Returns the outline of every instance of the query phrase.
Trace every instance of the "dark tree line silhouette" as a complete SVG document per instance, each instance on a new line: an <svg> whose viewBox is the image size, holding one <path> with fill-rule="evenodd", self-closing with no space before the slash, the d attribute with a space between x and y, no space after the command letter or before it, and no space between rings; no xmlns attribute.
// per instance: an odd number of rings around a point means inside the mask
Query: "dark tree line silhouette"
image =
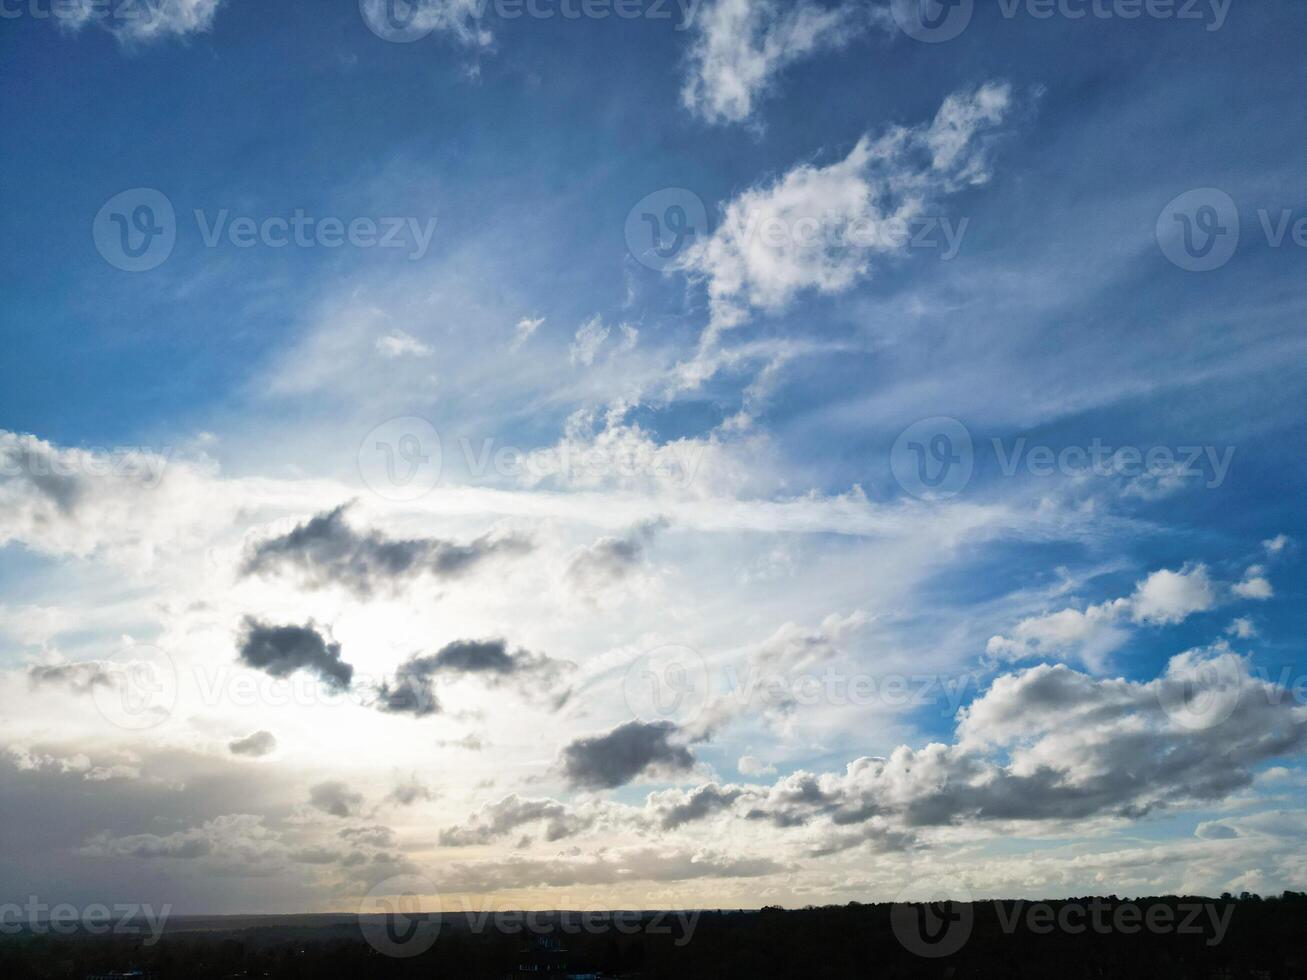
<svg viewBox="0 0 1307 980"><path fill-rule="evenodd" d="M1126 900L1088 897L1045 903L1051 911L1030 917L1031 903L979 902L946 910L968 920L965 938L948 956L922 956L909 950L900 938L905 907L884 904L702 912L689 932L674 917L656 920L670 928L650 929L653 917L629 918L620 932L606 917L589 918L589 928L564 930L565 917L541 916L533 933L473 928L460 916L445 916L438 939L420 955L400 959L382 954L366 941L355 919L343 915L207 921L173 920L157 943L148 946L140 935L53 935L38 928L0 937L0 979L81 980L139 971L146 980L200 980L259 977L280 980L319 978L442 978L502 980L530 975L535 980L581 975L638 980L642 978L1003 978L1198 980L1281 980L1307 977L1307 894L1288 892L1273 898L1223 895L1218 899L1178 896ZM1170 908L1154 918L1179 923L1196 904L1205 910L1190 929L1150 929L1136 915L1122 918L1140 927L1066 930L1055 925L1067 905L1066 922L1094 902L1107 923L1122 906ZM1208 915L1229 923L1218 940ZM911 906L913 914L932 907Z"/></svg>

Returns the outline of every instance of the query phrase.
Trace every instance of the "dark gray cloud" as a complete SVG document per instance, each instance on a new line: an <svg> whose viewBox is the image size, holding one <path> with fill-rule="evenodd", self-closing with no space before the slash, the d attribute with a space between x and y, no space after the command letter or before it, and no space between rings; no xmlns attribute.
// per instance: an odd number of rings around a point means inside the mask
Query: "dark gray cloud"
<svg viewBox="0 0 1307 980"><path fill-rule="evenodd" d="M504 639L453 641L433 654L412 657L399 666L392 681L384 683L378 688L378 709L393 713L408 713L420 717L440 712L441 706L435 687L435 678L477 677L493 686L509 684L531 700L544 701L556 709L565 703L570 692L561 688L563 676L575 665L521 649L510 651Z"/></svg>
<svg viewBox="0 0 1307 980"><path fill-rule="evenodd" d="M581 738L564 747L561 759L564 775L573 786L594 789L615 788L626 784L646 773L658 772L665 773L689 772L697 762L690 749L676 741L684 736L675 724L666 721L650 723L634 721L619 726L606 734Z"/></svg>
<svg viewBox="0 0 1307 980"><path fill-rule="evenodd" d="M338 833L338 837L355 846L363 845L381 849L394 847L396 842L394 833L390 828L380 825L363 826L342 828Z"/></svg>
<svg viewBox="0 0 1307 980"><path fill-rule="evenodd" d="M713 783L701 786L687 794L677 794L679 799L664 801L662 805L657 807L659 824L663 830L674 830L685 824L701 820L729 809L746 792L742 788L733 786L721 787Z"/></svg>
<svg viewBox="0 0 1307 980"><path fill-rule="evenodd" d="M353 676L353 666L341 660L341 645L327 640L313 624L275 626L264 623L252 617L245 617L238 640L240 662L263 671L275 677L284 678L302 669L316 674L335 689L347 689Z"/></svg>
<svg viewBox="0 0 1307 980"><path fill-rule="evenodd" d="M424 573L443 580L461 577L491 558L523 555L534 548L529 539L513 533L490 533L463 544L433 538L391 539L379 532L354 530L344 519L349 503L314 517L285 534L258 543L250 549L240 569L243 575L265 574L288 570L297 575L305 586L316 589L338 584L365 598L381 589L392 590Z"/></svg>
<svg viewBox="0 0 1307 980"><path fill-rule="evenodd" d="M385 798L386 802L402 806L409 806L419 801L431 801L434 797L434 792L414 775L398 783Z"/></svg>
<svg viewBox="0 0 1307 980"><path fill-rule="evenodd" d="M570 558L565 576L573 590L589 598L623 581L644 564L648 545L657 533L669 525L665 518L658 518L637 525L623 536L607 536L599 539L591 546L577 550Z"/></svg>
<svg viewBox="0 0 1307 980"><path fill-rule="evenodd" d="M0 472L25 481L40 495L50 501L64 514L70 514L85 492L87 481L80 475L81 469L73 464L77 458L72 454L59 452L55 447L29 436L8 437L0 449Z"/></svg>
<svg viewBox="0 0 1307 980"><path fill-rule="evenodd" d="M310 788L309 802L315 808L336 817L345 818L356 815L361 809L363 802L362 795L354 791L344 781L330 780L315 785Z"/></svg>
<svg viewBox="0 0 1307 980"><path fill-rule="evenodd" d="M595 820L595 815L580 813L557 801L550 799L523 799L513 794L496 803L488 804L463 825L442 830L439 837L440 845L448 847L460 847L490 843L503 838L522 826L539 822L544 822L546 840L552 842L572 836L590 828Z"/></svg>
<svg viewBox="0 0 1307 980"><path fill-rule="evenodd" d="M231 741L228 747L232 754L245 756L258 757L266 756L275 750L277 742L273 733L265 730L259 730L247 736Z"/></svg>
<svg viewBox="0 0 1307 980"><path fill-rule="evenodd" d="M141 834L116 839L103 835L92 838L82 849L84 853L93 856L116 857L192 859L208 856L214 847L210 840L186 831L167 835Z"/></svg>
<svg viewBox="0 0 1307 980"><path fill-rule="evenodd" d="M96 686L112 686L114 682L113 669L109 663L101 661L86 661L66 664L32 666L28 671L29 682L35 686L44 684L65 686L78 693L86 693Z"/></svg>

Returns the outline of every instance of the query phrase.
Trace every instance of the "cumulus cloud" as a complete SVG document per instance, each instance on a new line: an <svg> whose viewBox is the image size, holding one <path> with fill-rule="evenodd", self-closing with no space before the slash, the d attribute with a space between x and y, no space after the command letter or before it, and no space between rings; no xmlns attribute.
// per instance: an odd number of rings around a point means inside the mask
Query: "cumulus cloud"
<svg viewBox="0 0 1307 980"><path fill-rule="evenodd" d="M753 777L771 775L775 775L777 771L775 766L758 759L751 755L740 756L737 762L737 769L744 776Z"/></svg>
<svg viewBox="0 0 1307 980"><path fill-rule="evenodd" d="M1255 565L1248 568L1242 581L1237 583L1232 587L1234 594L1241 598L1253 600L1265 600L1273 597L1274 591L1269 581L1265 575L1265 566Z"/></svg>
<svg viewBox="0 0 1307 980"><path fill-rule="evenodd" d="M1130 608L1133 619L1139 623L1173 624L1181 622L1192 614L1209 610L1215 605L1216 595L1205 565L1186 566L1182 571L1159 570L1139 584L1132 599Z"/></svg>
<svg viewBox="0 0 1307 980"><path fill-rule="evenodd" d="M216 507L200 470L193 464L172 459L172 449L153 451L138 447L110 447L84 450L60 448L35 437L0 430L0 545L16 542L41 553L87 557L98 554L142 566L166 546L185 543L196 527L212 517Z"/></svg>
<svg viewBox="0 0 1307 980"><path fill-rule="evenodd" d="M256 757L261 757L271 754L276 748L276 739L272 732L264 730L259 730L247 736L231 741L228 746L231 753L237 755Z"/></svg>
<svg viewBox="0 0 1307 980"><path fill-rule="evenodd" d="M1226 629L1226 634L1241 639L1255 638L1258 634L1257 628L1251 619L1247 617L1239 617L1232 621Z"/></svg>
<svg viewBox="0 0 1307 980"><path fill-rule="evenodd" d="M711 317L703 346L710 346L722 331L745 322L752 310L780 311L803 291L833 294L847 290L868 273L873 256L905 250L911 238L905 231L930 202L964 187L981 184L990 178L989 152L999 125L1011 109L1011 91L1007 84L990 83L948 96L931 123L912 127L897 126L878 138L863 136L844 159L826 166L800 165L774 181L749 188L725 205L717 231L688 249L682 268L707 283Z"/></svg>
<svg viewBox="0 0 1307 980"><path fill-rule="evenodd" d="M410 806L420 801L429 801L434 799L435 793L414 775L400 782L387 795L384 801L400 806Z"/></svg>
<svg viewBox="0 0 1307 980"><path fill-rule="evenodd" d="M202 858L219 853L252 861L260 859L280 848L275 836L265 825L263 816L248 814L226 814L209 820L196 827L167 834L144 833L114 837L106 831L93 835L80 850L83 855L95 857L123 857L186 860Z"/></svg>
<svg viewBox="0 0 1307 980"><path fill-rule="evenodd" d="M762 440L730 445L717 438L680 438L661 442L639 424L625 421L632 406L623 402L601 413L592 408L579 409L568 417L561 440L544 452L557 462L554 466L527 467L521 481L531 487L547 483L568 489L616 488L657 493L706 495L740 490L749 472L744 458L756 449Z"/></svg>
<svg viewBox="0 0 1307 980"><path fill-rule="evenodd" d="M755 666L765 671L786 671L807 670L833 659L850 640L870 622L870 617L863 610L856 610L845 617L832 612L815 628L806 628L790 621L782 625L758 647L752 658Z"/></svg>
<svg viewBox="0 0 1307 980"><path fill-rule="evenodd" d="M572 836L593 826L595 815L584 815L553 799L524 799L514 794L497 802L486 804L463 825L444 829L439 836L439 844L448 847L460 847L491 843L502 839L522 827L538 823L543 824L545 841L553 842Z"/></svg>
<svg viewBox="0 0 1307 980"><path fill-rule="evenodd" d="M65 775L76 775L89 782L106 782L110 780L137 780L142 774L135 756L130 753L113 758L101 759L98 763L84 752L60 755L20 746L14 746L4 750L3 755L11 759L19 771L30 772L53 772Z"/></svg>
<svg viewBox="0 0 1307 980"><path fill-rule="evenodd" d="M576 550L569 558L565 576L573 591L587 597L593 597L626 580L645 563L647 547L657 533L669 525L665 519L660 518L640 523L621 536L604 536L589 546Z"/></svg>
<svg viewBox="0 0 1307 980"><path fill-rule="evenodd" d="M406 582L425 574L444 580L460 578L490 559L522 555L533 549L529 540L516 534L489 533L463 545L434 538L392 539L376 531L357 531L346 522L347 503L304 522L287 533L254 544L242 564L242 575L253 575L288 570L297 575L305 586L316 589L338 584L365 598L382 588L394 590Z"/></svg>
<svg viewBox="0 0 1307 980"><path fill-rule="evenodd" d="M732 786L722 787L713 782L688 791L674 789L651 795L646 806L655 814L658 826L664 830L674 830L686 824L701 820L727 810L746 793L744 789Z"/></svg>
<svg viewBox="0 0 1307 980"><path fill-rule="evenodd" d="M610 789L624 785L639 777L677 774L692 771L697 761L684 742L684 733L672 722L653 722L631 721L604 734L579 738L565 746L561 755L562 770L569 783L576 787L595 789Z"/></svg>
<svg viewBox="0 0 1307 980"><path fill-rule="evenodd" d="M357 815L361 810L363 803L363 796L351 789L345 782L338 780L328 780L310 787L309 803L313 807L335 817L346 818Z"/></svg>
<svg viewBox="0 0 1307 980"><path fill-rule="evenodd" d="M887 24L882 11L860 2L839 2L828 6L809 0L709 0L701 5L693 19L688 74L681 95L684 106L710 123L737 123L749 119L758 100L770 89L784 68L819 52L843 47L867 30L875 19Z"/></svg>
<svg viewBox="0 0 1307 980"><path fill-rule="evenodd" d="M748 690L766 690L778 681L789 681L842 655L846 646L871 620L863 610L856 610L845 617L833 612L814 628L790 622L782 624L752 652L749 658L749 673L744 682ZM755 710L749 699L736 692L711 698L692 728L698 737L708 738L747 710ZM799 708L798 699L791 694L777 694L768 697L761 711L762 717L774 726L784 727ZM779 688L794 690L787 683Z"/></svg>
<svg viewBox="0 0 1307 980"><path fill-rule="evenodd" d="M28 677L31 684L37 686L46 684L64 686L77 693L86 693L98 686L112 687L116 682L116 671L121 670L121 666L105 661L85 661L76 663L34 665L28 669Z"/></svg>
<svg viewBox="0 0 1307 980"><path fill-rule="evenodd" d="M301 626L288 625L278 626L265 623L253 617L245 617L238 639L238 655L241 662L278 678L288 677L300 669L317 675L331 687L340 690L348 688L353 675L354 667L341 659L340 643L331 642L311 623Z"/></svg>
<svg viewBox="0 0 1307 980"><path fill-rule="evenodd" d="M1010 634L991 637L986 652L997 659L1015 661L1037 657L1064 660L1078 660L1095 672L1107 669L1112 654L1129 639L1131 625L1176 625L1194 614L1210 610L1218 604L1218 589L1204 564L1190 564L1177 571L1164 569L1154 572L1137 583L1133 595L1080 609L1071 608L1021 620Z"/></svg>
<svg viewBox="0 0 1307 980"><path fill-rule="evenodd" d="M1264 540L1262 543L1263 548L1271 555L1279 555L1289 547L1292 542L1290 538L1284 534L1279 534L1271 538Z"/></svg>
<svg viewBox="0 0 1307 980"><path fill-rule="evenodd" d="M542 701L557 709L565 703L569 692L560 688L564 677L575 665L522 649L510 651L504 639L484 640L458 640L447 644L434 654L414 656L400 665L393 679L379 686L377 707L384 712L410 714L420 717L439 713L441 706L435 687L435 678L476 677L493 687L508 684L529 699Z"/></svg>
<svg viewBox="0 0 1307 980"><path fill-rule="evenodd" d="M1218 801L1252 785L1254 767L1274 757L1301 752L1307 743L1307 711L1284 697L1283 692L1250 676L1247 661L1220 645L1207 651L1190 651L1173 658L1163 675L1146 683L1094 678L1063 665L1043 665L1000 678L962 714L956 742L915 749L902 745L885 758L863 758L851 762L843 773L795 772L766 789L748 788L737 798L737 814L781 827L848 827L872 822L881 843L926 827L950 826L979 821L1052 822L1100 817L1135 818L1161 808ZM1206 724L1196 725L1186 706L1197 703L1221 710Z"/></svg>

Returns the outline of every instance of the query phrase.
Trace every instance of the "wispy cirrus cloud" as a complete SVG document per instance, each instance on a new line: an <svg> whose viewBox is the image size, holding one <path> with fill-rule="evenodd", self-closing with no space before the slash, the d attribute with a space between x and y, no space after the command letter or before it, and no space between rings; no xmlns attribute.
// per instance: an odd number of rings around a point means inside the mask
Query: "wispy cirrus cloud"
<svg viewBox="0 0 1307 980"><path fill-rule="evenodd" d="M1015 102L1010 84L990 82L947 96L930 123L892 127L879 136L864 135L843 159L820 167L805 162L773 180L746 189L722 207L721 221L712 235L688 248L679 267L707 285L710 319L696 360L682 367L683 382L696 385L714 372L715 365L707 356L723 331L743 324L757 311L776 314L805 292L832 295L847 291L871 272L873 258L906 250L909 240L906 229L928 206L961 189L986 183L991 178L991 149Z"/></svg>
<svg viewBox="0 0 1307 980"><path fill-rule="evenodd" d="M831 5L809 0L788 3L771 0L706 0L692 18L688 69L681 95L683 106L709 123L741 123L751 119L758 104L776 84L784 69L815 54L844 47L876 25L891 27L886 9L856 0L839 0Z"/></svg>

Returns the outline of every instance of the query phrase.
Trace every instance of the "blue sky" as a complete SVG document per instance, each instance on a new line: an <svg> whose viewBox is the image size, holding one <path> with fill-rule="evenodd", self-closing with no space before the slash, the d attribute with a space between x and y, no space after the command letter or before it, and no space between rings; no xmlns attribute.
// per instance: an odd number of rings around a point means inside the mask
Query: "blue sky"
<svg viewBox="0 0 1307 980"><path fill-rule="evenodd" d="M906 35L913 4L714 0L635 18L503 17L503 5L429 0L410 10L431 31L405 44L368 29L369 4L162 0L154 20L57 22L41 4L4 7L2 333L10 370L1 392L1 689L14 819L46 811L93 781L105 794L56 822L42 848L0 855L0 878L86 900L124 879L196 912L352 908L382 877L417 874L453 902L719 904L887 898L929 874L960 876L972 892L1210 891L1301 887L1302 701L1304 421L1303 230L1301 6L1194 4L1188 17L1068 16L1023 4L977 4L959 36L931 44ZM123 728L99 703L141 649L161 652L177 690L155 725ZM125 272L114 225L163 198L173 210L171 251L152 269ZM691 715L642 711L631 687L680 663L698 678ZM401 243L278 244L297 212L320 223L369 221ZM792 694L827 672L921 683L921 699ZM235 703L235 676L320 685L306 703ZM1214 217L1234 251L1206 272L1178 229ZM378 485L383 443L406 465L420 444L427 493ZM657 262L639 231L676 222L685 207L695 234ZM1221 688L1203 725L1167 700L1184 685ZM296 858L365 825L379 843L318 862ZM405 682L435 693L441 709L424 714L375 698ZM331 706L333 637L359 703ZM739 700L730 687L751 670L789 695ZM666 816L708 786L714 802L692 823ZM1139 455L1096 473L1085 462L1095 445ZM568 848L598 843L593 868L569 878ZM494 639L507 651L490 667L457 645ZM1156 766L1142 786L1116 769L1133 755ZM259 755L232 746L260 731L276 745ZM214 787L246 786L241 810Z"/></svg>

